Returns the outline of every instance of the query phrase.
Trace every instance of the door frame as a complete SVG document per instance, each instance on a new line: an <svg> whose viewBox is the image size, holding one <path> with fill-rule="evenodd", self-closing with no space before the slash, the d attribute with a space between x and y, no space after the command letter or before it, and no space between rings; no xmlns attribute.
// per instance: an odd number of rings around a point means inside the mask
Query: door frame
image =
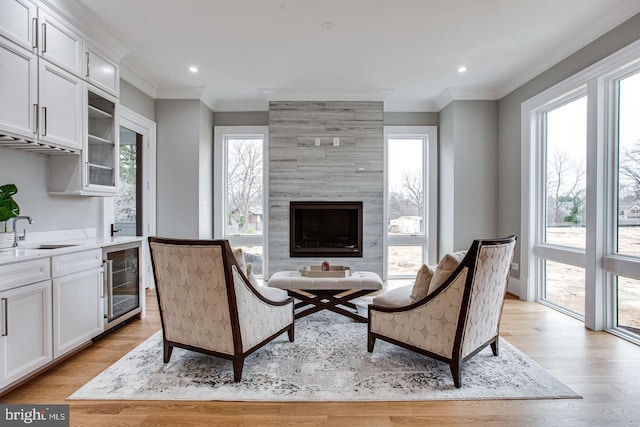
<svg viewBox="0 0 640 427"><path fill-rule="evenodd" d="M143 166L142 181L143 188L142 197L142 237L156 235L156 123L149 119L124 106L120 106L118 131L121 126L143 135L142 162ZM101 217L99 223L99 234L105 238L110 238L110 224L114 223L114 217L115 197L101 197ZM143 243L142 248L143 256L141 266L143 283L145 288L153 288L154 286L150 260L147 246Z"/></svg>

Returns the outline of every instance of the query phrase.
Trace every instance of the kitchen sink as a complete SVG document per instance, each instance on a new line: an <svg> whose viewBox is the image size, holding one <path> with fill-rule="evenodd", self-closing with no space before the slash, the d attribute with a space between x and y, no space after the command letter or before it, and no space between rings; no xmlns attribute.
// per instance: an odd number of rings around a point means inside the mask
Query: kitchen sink
<svg viewBox="0 0 640 427"><path fill-rule="evenodd" d="M69 247L78 246L77 244L43 244L33 247L26 247L23 249L36 249L40 250L51 249L57 249Z"/></svg>

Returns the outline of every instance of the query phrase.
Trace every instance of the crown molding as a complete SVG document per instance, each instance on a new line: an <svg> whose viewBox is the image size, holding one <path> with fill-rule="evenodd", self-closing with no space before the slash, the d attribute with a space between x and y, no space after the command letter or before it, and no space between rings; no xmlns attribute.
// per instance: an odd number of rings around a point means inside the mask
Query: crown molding
<svg viewBox="0 0 640 427"><path fill-rule="evenodd" d="M390 102L384 102L384 112L438 112L437 104L429 100L423 100L421 101L412 101Z"/></svg>
<svg viewBox="0 0 640 427"><path fill-rule="evenodd" d="M141 73L136 70L127 64L126 62L122 61L119 67L120 77L124 80L154 99L157 98L158 86Z"/></svg>
<svg viewBox="0 0 640 427"><path fill-rule="evenodd" d="M79 2L71 0L39 0L42 4L68 21L81 32L81 36L108 56L119 63L128 53L132 52L131 48L115 37L112 33L105 29L104 24L100 18Z"/></svg>
<svg viewBox="0 0 640 427"><path fill-rule="evenodd" d="M290 89L259 88L257 89L265 101L359 101L383 101L394 92L394 89L365 90L361 91L354 90L352 91L327 91L320 89L315 90L301 89L300 90Z"/></svg>
<svg viewBox="0 0 640 427"><path fill-rule="evenodd" d="M201 100L210 110L214 111L214 110L216 106L216 99L214 95L209 88L205 87L201 95Z"/></svg>
<svg viewBox="0 0 640 427"><path fill-rule="evenodd" d="M182 86L180 87L162 87L158 88L156 99L196 99L200 100L206 88L203 86Z"/></svg>
<svg viewBox="0 0 640 427"><path fill-rule="evenodd" d="M450 102L458 100L495 100L499 99L495 90L491 89L479 89L457 88L446 88L436 99L436 103L437 111L440 111L447 106Z"/></svg>
<svg viewBox="0 0 640 427"><path fill-rule="evenodd" d="M576 32L561 45L554 44L548 51L534 62L530 64L514 77L503 84L496 91L499 100L569 57L640 12L640 6L635 2L612 2L609 9L609 13L600 17L589 25L583 27L580 31Z"/></svg>
<svg viewBox="0 0 640 427"><path fill-rule="evenodd" d="M157 92L156 99L179 99L200 100L212 111L216 110L216 99L208 88L201 86L184 86L180 87L170 87L158 88Z"/></svg>
<svg viewBox="0 0 640 427"><path fill-rule="evenodd" d="M263 111L269 111L269 105L267 101L255 102L228 102L220 101L216 103L215 110L217 112L230 112Z"/></svg>

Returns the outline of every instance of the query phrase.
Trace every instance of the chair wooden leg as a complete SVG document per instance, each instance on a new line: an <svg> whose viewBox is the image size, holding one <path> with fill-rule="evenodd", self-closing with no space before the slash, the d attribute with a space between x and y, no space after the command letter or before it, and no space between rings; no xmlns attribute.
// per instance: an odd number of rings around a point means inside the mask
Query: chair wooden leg
<svg viewBox="0 0 640 427"><path fill-rule="evenodd" d="M369 353L373 352L376 339L370 332L368 335L367 349Z"/></svg>
<svg viewBox="0 0 640 427"><path fill-rule="evenodd" d="M450 362L450 367L455 387L460 389L461 385L461 376L460 365L460 361L456 359L455 359Z"/></svg>
<svg viewBox="0 0 640 427"><path fill-rule="evenodd" d="M240 382L241 380L243 368L244 361L244 357L242 356L237 356L233 358L234 382Z"/></svg>
<svg viewBox="0 0 640 427"><path fill-rule="evenodd" d="M293 323L288 331L287 330L289 340L290 342L294 342L295 335L294 334L294 325Z"/></svg>
<svg viewBox="0 0 640 427"><path fill-rule="evenodd" d="M494 356L498 356L499 354L499 348L498 341L498 337L496 337L494 342L491 343L491 348Z"/></svg>
<svg viewBox="0 0 640 427"><path fill-rule="evenodd" d="M169 345L167 341L165 340L164 339L163 346L163 353L164 353L163 357L164 363L168 363L170 359L172 354L173 346Z"/></svg>

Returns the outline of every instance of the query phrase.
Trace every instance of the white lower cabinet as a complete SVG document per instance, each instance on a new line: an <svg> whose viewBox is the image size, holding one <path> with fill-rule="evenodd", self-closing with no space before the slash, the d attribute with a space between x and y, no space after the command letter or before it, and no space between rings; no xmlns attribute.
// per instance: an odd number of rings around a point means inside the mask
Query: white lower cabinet
<svg viewBox="0 0 640 427"><path fill-rule="evenodd" d="M27 375L50 362L52 358L52 316L51 279L0 292L1 329L0 344L0 388Z"/></svg>
<svg viewBox="0 0 640 427"><path fill-rule="evenodd" d="M102 304L102 270L98 268L53 279L53 327L54 333L53 354L56 358L74 349L102 332L104 322Z"/></svg>
<svg viewBox="0 0 640 427"><path fill-rule="evenodd" d="M53 356L56 358L76 348L102 332L104 327L104 308L102 270L101 266L102 260L101 250L94 250L52 257L53 291Z"/></svg>

